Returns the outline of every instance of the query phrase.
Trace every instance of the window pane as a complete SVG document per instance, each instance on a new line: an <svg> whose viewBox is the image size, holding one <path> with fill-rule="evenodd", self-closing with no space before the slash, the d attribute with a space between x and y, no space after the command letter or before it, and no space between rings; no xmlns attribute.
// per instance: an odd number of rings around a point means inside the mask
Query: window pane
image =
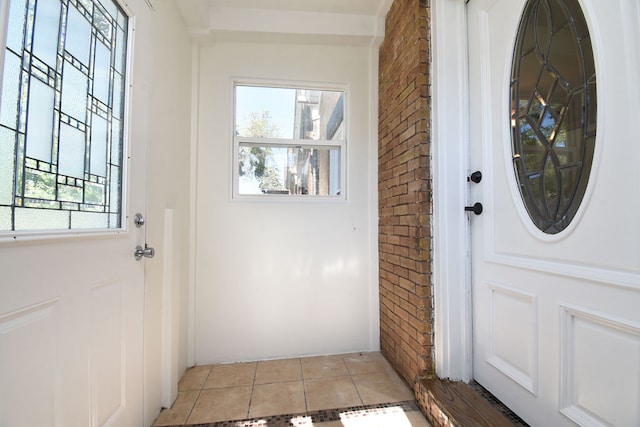
<svg viewBox="0 0 640 427"><path fill-rule="evenodd" d="M101 42L97 42L96 45L95 61L94 76L94 96L105 104L108 104L109 98L110 66L111 59L110 56L110 52L106 46Z"/></svg>
<svg viewBox="0 0 640 427"><path fill-rule="evenodd" d="M339 196L341 192L340 151L340 147L323 147L317 148L288 146L290 147L261 146L241 143L239 149L239 194L243 195L256 194L275 194Z"/></svg>
<svg viewBox="0 0 640 427"><path fill-rule="evenodd" d="M59 174L80 178L84 178L85 140L85 134L77 129L67 125L63 124L60 129L60 151L58 160Z"/></svg>
<svg viewBox="0 0 640 427"><path fill-rule="evenodd" d="M85 184L85 203L99 205L104 205L104 193L105 189L103 185L97 183L87 182Z"/></svg>
<svg viewBox="0 0 640 427"><path fill-rule="evenodd" d="M52 154L54 111L54 90L36 79L32 79L29 92L29 99L27 141L26 152L28 157L40 160L47 162L51 162Z"/></svg>
<svg viewBox="0 0 640 427"><path fill-rule="evenodd" d="M12 212L11 208L7 207L4 207L0 206L0 230L3 230L10 229L12 225Z"/></svg>
<svg viewBox="0 0 640 427"><path fill-rule="evenodd" d="M41 229L51 230L64 229L69 228L69 217L70 213L67 211L63 211L40 209L16 208L15 211L15 229L24 230L43 230Z"/></svg>
<svg viewBox="0 0 640 427"><path fill-rule="evenodd" d="M115 68L118 73L123 74L125 69L126 59L126 33L122 28L118 27L117 32L116 51L116 55Z"/></svg>
<svg viewBox="0 0 640 427"><path fill-rule="evenodd" d="M106 177L107 135L108 123L105 119L94 113L92 116L91 140L90 173L96 175Z"/></svg>
<svg viewBox="0 0 640 427"><path fill-rule="evenodd" d="M123 78L120 74L114 72L113 89L113 117L122 120L124 107L123 104L123 95L124 91Z"/></svg>
<svg viewBox="0 0 640 427"><path fill-rule="evenodd" d="M13 129L17 129L18 103L20 84L20 71L21 63L20 58L8 51L7 50L5 58L1 101L0 108L0 124L1 124Z"/></svg>
<svg viewBox="0 0 640 427"><path fill-rule="evenodd" d="M109 19L112 20L117 18L118 9L117 8L113 2L109 1L104 1L106 2L100 2L100 3L106 10L109 14L110 15Z"/></svg>
<svg viewBox="0 0 640 427"><path fill-rule="evenodd" d="M110 205L107 207L110 212L114 213L118 213L121 205L121 183L122 179L121 174L121 169L116 166L112 166L110 173L110 186L109 195Z"/></svg>
<svg viewBox="0 0 640 427"><path fill-rule="evenodd" d="M76 8L69 4L67 22L67 33L65 45L67 51L77 59L81 61L85 66L89 66L89 55L91 39L91 26L89 22Z"/></svg>
<svg viewBox="0 0 640 427"><path fill-rule="evenodd" d="M10 205L13 198L14 181L15 161L15 132L0 126L0 205Z"/></svg>
<svg viewBox="0 0 640 427"><path fill-rule="evenodd" d="M35 23L35 30L33 40L33 51L34 55L51 67L55 67L57 60L60 13L61 5L59 0L52 0L48 1L37 1Z"/></svg>
<svg viewBox="0 0 640 427"><path fill-rule="evenodd" d="M120 121L113 118L111 124L112 134L111 155L111 164L120 165L122 148L121 144L115 142L122 141L122 126Z"/></svg>
<svg viewBox="0 0 640 427"><path fill-rule="evenodd" d="M26 9L25 4L26 0L14 0L10 2L10 9L8 23L7 46L15 51L15 52L20 53L23 46L24 39L25 13Z"/></svg>
<svg viewBox="0 0 640 427"><path fill-rule="evenodd" d="M101 213L81 212L71 212L71 227L74 229L102 229L108 227L108 214Z"/></svg>
<svg viewBox="0 0 640 427"><path fill-rule="evenodd" d="M25 172L25 190L24 197L43 200L56 200L56 178L55 174L31 169L27 168Z"/></svg>
<svg viewBox="0 0 640 427"><path fill-rule="evenodd" d="M238 85L236 89L236 107L235 111L236 125L236 135L244 137L326 140L343 139L343 135L336 134L344 117L344 92L336 91L294 88L281 88Z"/></svg>
<svg viewBox="0 0 640 427"><path fill-rule="evenodd" d="M94 10L94 25L103 36L108 39L111 39L112 33L112 25L108 18L100 11L100 9L96 7Z"/></svg>
<svg viewBox="0 0 640 427"><path fill-rule="evenodd" d="M84 123L86 121L87 107L88 76L76 68L70 63L65 61L62 88L62 112Z"/></svg>

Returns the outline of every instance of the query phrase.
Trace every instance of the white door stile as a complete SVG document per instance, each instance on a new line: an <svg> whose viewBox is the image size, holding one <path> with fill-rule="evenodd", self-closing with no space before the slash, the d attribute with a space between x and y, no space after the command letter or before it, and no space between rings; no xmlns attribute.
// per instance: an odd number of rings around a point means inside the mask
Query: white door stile
<svg viewBox="0 0 640 427"><path fill-rule="evenodd" d="M433 169L434 192L433 199L433 216L434 310L434 339L436 372L439 377L469 382L472 378L472 342L471 295L469 249L469 221L464 211L468 198L468 187L465 177L469 175L468 88L466 1L433 0L432 5L432 59Z"/></svg>

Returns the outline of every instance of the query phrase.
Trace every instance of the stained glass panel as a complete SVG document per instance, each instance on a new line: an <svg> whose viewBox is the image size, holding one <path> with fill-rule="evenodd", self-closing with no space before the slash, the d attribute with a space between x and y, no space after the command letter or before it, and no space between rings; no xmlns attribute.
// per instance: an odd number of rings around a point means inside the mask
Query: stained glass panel
<svg viewBox="0 0 640 427"><path fill-rule="evenodd" d="M578 2L566 0L527 0L518 31L513 58L509 123L512 129L513 164L523 202L532 221L543 233L556 234L565 229L573 219L584 197L593 159L595 140L597 98L594 60L588 29Z"/></svg>
<svg viewBox="0 0 640 427"><path fill-rule="evenodd" d="M12 0L9 11L0 113L0 231L119 228L121 224L122 187L124 99L128 25L126 16L114 0Z"/></svg>

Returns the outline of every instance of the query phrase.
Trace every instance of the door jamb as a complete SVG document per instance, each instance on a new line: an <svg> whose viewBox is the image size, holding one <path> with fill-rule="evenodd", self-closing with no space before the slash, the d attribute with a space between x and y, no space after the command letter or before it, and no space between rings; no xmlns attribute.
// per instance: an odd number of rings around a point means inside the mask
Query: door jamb
<svg viewBox="0 0 640 427"><path fill-rule="evenodd" d="M469 172L469 123L467 25L466 0L433 0L431 4L432 52L431 72L432 78L432 113L433 221L434 353L437 377L468 382L473 378L472 357L472 314L470 256L470 230L468 218L464 211L468 196L468 185L465 178Z"/></svg>

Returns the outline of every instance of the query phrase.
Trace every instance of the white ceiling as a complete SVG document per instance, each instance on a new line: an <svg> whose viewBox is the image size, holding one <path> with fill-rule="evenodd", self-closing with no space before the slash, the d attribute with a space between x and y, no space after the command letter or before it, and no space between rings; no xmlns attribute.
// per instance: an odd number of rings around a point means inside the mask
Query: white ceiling
<svg viewBox="0 0 640 427"><path fill-rule="evenodd" d="M372 45L380 41L384 33L384 18L393 0L175 0L194 40L203 43L222 41L276 42L283 43L319 43L363 45Z"/></svg>

